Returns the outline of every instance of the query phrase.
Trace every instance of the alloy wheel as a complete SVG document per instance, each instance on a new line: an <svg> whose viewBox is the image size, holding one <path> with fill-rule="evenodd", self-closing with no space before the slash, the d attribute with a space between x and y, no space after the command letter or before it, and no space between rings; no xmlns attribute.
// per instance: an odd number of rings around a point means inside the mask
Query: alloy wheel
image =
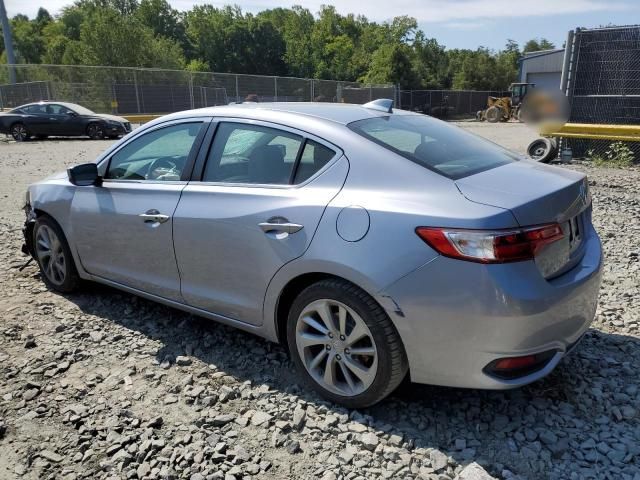
<svg viewBox="0 0 640 480"><path fill-rule="evenodd" d="M102 139L104 136L103 131L100 125L96 124L90 124L88 128L88 132L87 130L88 136L92 139Z"/></svg>
<svg viewBox="0 0 640 480"><path fill-rule="evenodd" d="M299 355L307 371L316 382L325 389L333 393L344 396L354 396L364 393L373 383L376 376L378 361L377 349L371 332L364 320L353 309L338 301L327 299L320 299L311 303L301 312L296 325L296 344Z"/></svg>
<svg viewBox="0 0 640 480"><path fill-rule="evenodd" d="M66 266L67 260L63 248L62 243L53 229L46 225L40 225L36 234L36 254L44 273L49 281L55 285L63 285L66 275Z"/></svg>
<svg viewBox="0 0 640 480"><path fill-rule="evenodd" d="M12 136L14 140L20 142L24 141L28 138L28 134L27 130L25 126L21 124L17 124L12 127L11 132Z"/></svg>

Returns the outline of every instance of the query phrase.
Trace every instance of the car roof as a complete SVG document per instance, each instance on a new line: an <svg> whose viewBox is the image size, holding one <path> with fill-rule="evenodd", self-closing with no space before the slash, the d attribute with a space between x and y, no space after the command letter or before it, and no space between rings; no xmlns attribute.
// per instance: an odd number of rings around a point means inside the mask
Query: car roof
<svg viewBox="0 0 640 480"><path fill-rule="evenodd" d="M74 107L81 106L76 104L67 102L55 101L44 100L42 101L28 103L17 107L14 107L14 109L18 109L34 105L45 105L50 104L61 105L71 109Z"/></svg>
<svg viewBox="0 0 640 480"><path fill-rule="evenodd" d="M269 112L280 112L290 114L308 116L345 125L352 122L369 118L384 117L391 114L382 111L356 104L311 102L275 102L271 103L248 103L211 107L183 112L184 116L193 116L193 114L219 116L242 116L259 119ZM418 115L414 113L402 110L393 110L392 114L405 115Z"/></svg>

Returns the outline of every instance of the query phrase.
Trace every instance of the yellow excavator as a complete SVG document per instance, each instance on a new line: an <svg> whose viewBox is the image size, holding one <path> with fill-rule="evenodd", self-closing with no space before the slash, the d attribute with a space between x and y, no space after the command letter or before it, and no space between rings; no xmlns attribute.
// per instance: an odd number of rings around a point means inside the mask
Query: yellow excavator
<svg viewBox="0 0 640 480"><path fill-rule="evenodd" d="M535 84L531 83L512 83L509 88L511 95L510 97L497 97L489 96L487 102L487 108L483 110L479 110L475 116L478 121L486 121L490 123L505 122L513 118L521 121L520 114L520 107L525 96L531 89L535 88Z"/></svg>

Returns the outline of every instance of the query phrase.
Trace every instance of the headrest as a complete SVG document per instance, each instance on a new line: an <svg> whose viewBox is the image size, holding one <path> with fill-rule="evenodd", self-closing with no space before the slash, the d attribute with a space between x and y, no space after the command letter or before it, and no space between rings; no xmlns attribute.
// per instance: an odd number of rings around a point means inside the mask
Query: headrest
<svg viewBox="0 0 640 480"><path fill-rule="evenodd" d="M251 183L261 183L272 184L287 183L287 170L285 166L283 149L279 146L275 145L263 145L253 150L249 157L249 178Z"/></svg>

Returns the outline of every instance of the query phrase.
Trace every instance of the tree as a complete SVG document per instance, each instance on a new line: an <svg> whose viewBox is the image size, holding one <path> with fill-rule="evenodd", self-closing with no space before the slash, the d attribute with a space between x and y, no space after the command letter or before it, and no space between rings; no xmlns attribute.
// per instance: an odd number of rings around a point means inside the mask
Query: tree
<svg viewBox="0 0 640 480"><path fill-rule="evenodd" d="M554 49L555 45L550 41L544 38L539 39L532 39L526 42L523 48L523 54L526 53L537 51Z"/></svg>
<svg viewBox="0 0 640 480"><path fill-rule="evenodd" d="M45 50L45 44L36 22L31 22L25 15L17 15L12 19L11 24L14 46L16 53L17 61L27 63L39 63Z"/></svg>
<svg viewBox="0 0 640 480"><path fill-rule="evenodd" d="M80 55L81 63L93 65L128 66L170 68L183 68L184 60L180 46L175 41L162 37L154 37L152 30L141 23L134 15L123 15L114 9L103 9L93 12L82 24L80 39L82 46L74 46L73 56Z"/></svg>
<svg viewBox="0 0 640 480"><path fill-rule="evenodd" d="M418 88L420 84L414 71L412 59L413 53L408 45L400 43L383 45L374 53L369 70L363 80L369 83L376 83L380 84L387 83L399 84L406 88Z"/></svg>
<svg viewBox="0 0 640 480"><path fill-rule="evenodd" d="M340 15L334 6L323 6L316 15L302 7L268 9L256 14L243 12L240 7L200 5L183 12L175 10L167 0L77 0L54 18L42 7L33 20L19 14L11 20L19 61L37 63L183 68L193 72L210 71L270 75L281 75L350 81L360 80L377 83L398 83L404 88L506 89L517 77L520 49L516 42L509 40L503 50L497 52L483 48L448 50L418 28L416 19L400 15L387 22L377 24L360 15ZM523 51L553 48L553 44L544 38L528 41Z"/></svg>
<svg viewBox="0 0 640 480"><path fill-rule="evenodd" d="M283 61L288 74L298 77L310 77L314 74L313 51L309 33L313 28L315 21L310 11L300 6L295 6L290 9L278 8L260 12L257 17L271 23L283 40L285 49Z"/></svg>
<svg viewBox="0 0 640 480"><path fill-rule="evenodd" d="M448 69L449 59L444 47L438 44L437 40L426 38L424 32L419 31L416 35L413 46L415 52L414 65L418 82L422 88L442 88L451 86L451 80L447 73Z"/></svg>
<svg viewBox="0 0 640 480"><path fill-rule="evenodd" d="M519 60L521 56L518 44L513 40L509 39L503 51L497 53L497 67L495 83L497 89L503 89L508 85L514 82L518 81L519 67Z"/></svg>
<svg viewBox="0 0 640 480"><path fill-rule="evenodd" d="M226 7L218 9L208 5L194 7L186 16L187 34L193 45L195 56L209 64L214 71L223 72L278 75L286 72L284 60L285 44L275 27L267 20L249 14L245 15L239 7Z"/></svg>
<svg viewBox="0 0 640 480"><path fill-rule="evenodd" d="M142 0L135 12L135 16L140 20L142 24L150 28L156 36L161 36L181 42L185 41L185 29L181 19L180 13L172 8L166 0Z"/></svg>

